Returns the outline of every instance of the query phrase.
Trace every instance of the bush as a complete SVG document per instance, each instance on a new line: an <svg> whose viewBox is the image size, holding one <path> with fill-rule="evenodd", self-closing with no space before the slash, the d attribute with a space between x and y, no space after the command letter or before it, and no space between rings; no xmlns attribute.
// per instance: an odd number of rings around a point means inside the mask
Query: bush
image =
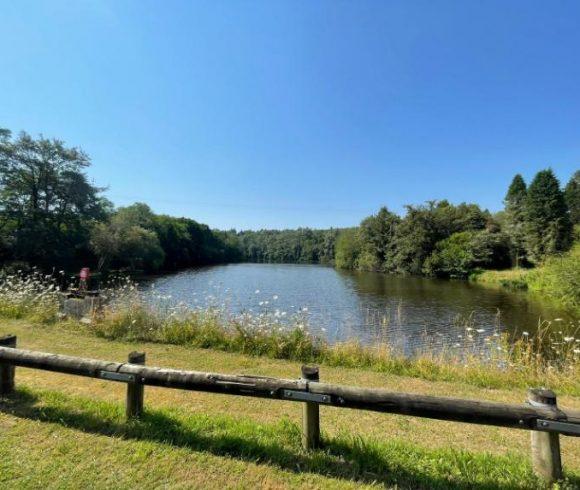
<svg viewBox="0 0 580 490"><path fill-rule="evenodd" d="M497 267L505 267L509 265L509 250L506 237L500 233L491 233L487 231L467 231L453 234L448 238L441 241L436 244L435 250L425 262L423 272L429 275L457 278L464 278L468 276L478 268Z"/></svg>
<svg viewBox="0 0 580 490"><path fill-rule="evenodd" d="M527 281L528 285L531 290L544 292L551 297L560 301L562 304L576 308L580 308L580 243L576 243L569 253L550 257L545 262L540 268L530 271L527 277Z"/></svg>

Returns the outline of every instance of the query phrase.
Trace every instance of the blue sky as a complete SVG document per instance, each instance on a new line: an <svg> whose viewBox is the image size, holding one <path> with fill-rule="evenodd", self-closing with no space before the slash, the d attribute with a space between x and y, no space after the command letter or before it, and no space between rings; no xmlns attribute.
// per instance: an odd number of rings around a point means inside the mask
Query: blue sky
<svg viewBox="0 0 580 490"><path fill-rule="evenodd" d="M218 228L328 227L353 225L383 205L401 213L404 204L446 198L454 202L473 201L497 211L513 174L520 172L529 181L535 172L550 165L564 183L580 165L580 2L574 1L292 1L61 1L0 0L0 126L62 139L87 151L94 161L89 173L97 184L109 186L107 194L117 206L144 200L157 212L190 217Z"/></svg>

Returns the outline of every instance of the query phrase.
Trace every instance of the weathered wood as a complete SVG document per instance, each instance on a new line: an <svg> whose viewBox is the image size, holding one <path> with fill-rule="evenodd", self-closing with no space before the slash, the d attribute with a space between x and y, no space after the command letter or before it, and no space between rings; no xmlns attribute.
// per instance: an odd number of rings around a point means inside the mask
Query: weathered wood
<svg viewBox="0 0 580 490"><path fill-rule="evenodd" d="M127 385L126 410L126 415L128 419L133 418L137 418L142 415L144 403L144 387L140 380L135 382L129 383ZM146 357L144 352L131 352L128 356L128 362L131 364L140 365L144 365Z"/></svg>
<svg viewBox="0 0 580 490"><path fill-rule="evenodd" d="M304 402L303 407L302 432L302 445L305 450L309 450L316 449L320 444L320 432L319 409L319 404L312 402ZM302 366L301 371L302 379L308 382L319 382L319 368L314 366Z"/></svg>
<svg viewBox="0 0 580 490"><path fill-rule="evenodd" d="M534 472L548 483L552 483L563 478L559 438L559 433L549 432L531 431L531 446L532 464ZM528 403L532 406L558 412L556 395L553 391L542 389L530 389L528 392Z"/></svg>
<svg viewBox="0 0 580 490"><path fill-rule="evenodd" d="M0 362L0 395L11 394L14 390L15 382L15 369L13 364L4 362ZM0 338L0 346L8 348L16 348L17 338L15 335L7 335Z"/></svg>
<svg viewBox="0 0 580 490"><path fill-rule="evenodd" d="M320 395L318 403L340 407L400 414L461 422L536 430L536 419L557 420L567 420L566 414L560 409L469 400L390 392L385 390L336 385L303 380L292 380L243 375L230 375L149 367L132 364L112 362L10 348L0 347L0 363L96 378L104 378L103 373L129 376L144 385L245 396L304 402L293 393L300 392Z"/></svg>
<svg viewBox="0 0 580 490"><path fill-rule="evenodd" d="M524 429L531 429L535 427L535 420L539 418L545 418L553 420L566 420L566 414L559 410L554 411L539 407L524 405L507 404L481 401L390 392L386 390L354 387L321 383L309 383L309 393L330 395L331 405L356 409L416 416L428 418L486 425L491 425Z"/></svg>
<svg viewBox="0 0 580 490"><path fill-rule="evenodd" d="M18 366L89 377L102 378L102 372L133 375L144 385L246 396L270 398L283 398L283 390L306 391L307 382L300 380L290 380L255 376L227 375L223 374L169 369L141 366L132 364L112 362L69 356L45 353L19 349L9 349L0 347L0 362L6 362Z"/></svg>

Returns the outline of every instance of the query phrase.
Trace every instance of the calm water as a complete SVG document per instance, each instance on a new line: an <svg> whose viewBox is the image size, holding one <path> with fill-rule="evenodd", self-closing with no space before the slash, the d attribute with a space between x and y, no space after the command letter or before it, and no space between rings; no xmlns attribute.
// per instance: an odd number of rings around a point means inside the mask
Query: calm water
<svg viewBox="0 0 580 490"><path fill-rule="evenodd" d="M307 316L310 330L325 337L332 342L355 338L366 344L380 340L387 341L409 353L428 345L433 347L464 348L466 342L476 347L490 344L485 339L500 331L534 332L540 319L553 321L552 327L569 330L570 324L578 321L569 314L525 293L515 293L465 282L385 275L377 273L345 272L318 265L259 264L232 264L194 269L156 278L147 283L147 287L153 286L151 294L175 304L182 302L190 306L225 305L232 312L272 313L284 321L299 312ZM466 321L472 330L466 331Z"/></svg>

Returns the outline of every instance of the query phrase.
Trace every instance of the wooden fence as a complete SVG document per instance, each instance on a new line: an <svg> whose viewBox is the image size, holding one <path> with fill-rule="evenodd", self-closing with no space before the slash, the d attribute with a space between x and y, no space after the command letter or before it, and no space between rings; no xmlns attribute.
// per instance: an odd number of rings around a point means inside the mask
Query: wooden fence
<svg viewBox="0 0 580 490"><path fill-rule="evenodd" d="M559 435L580 436L580 413L561 409L557 406L555 394L548 389L529 389L527 403L519 405L391 392L384 390L320 383L318 367L302 366L301 379L281 379L257 376L221 374L150 367L145 367L145 353L130 353L127 364L17 349L15 336L0 337L0 394L6 395L14 391L14 370L16 366L127 383L126 413L128 418L141 416L144 404L144 386L152 386L299 402L303 404L303 419L302 442L305 449L312 449L320 446L320 405L398 414L483 425L498 426L531 431L531 452L534 471L545 480L552 482L562 478L562 467L559 440Z"/></svg>

